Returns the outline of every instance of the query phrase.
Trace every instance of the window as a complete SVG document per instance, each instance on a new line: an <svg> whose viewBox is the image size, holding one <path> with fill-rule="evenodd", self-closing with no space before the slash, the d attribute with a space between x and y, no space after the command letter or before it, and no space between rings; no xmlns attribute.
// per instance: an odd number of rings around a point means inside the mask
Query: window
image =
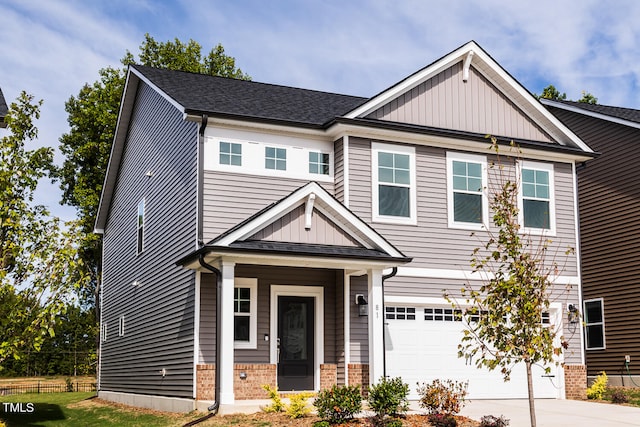
<svg viewBox="0 0 640 427"><path fill-rule="evenodd" d="M526 229L530 230L546 231L555 232L554 206L553 201L553 165L529 162L523 162L521 177L521 202L522 223Z"/></svg>
<svg viewBox="0 0 640 427"><path fill-rule="evenodd" d="M481 156L447 152L448 181L448 208L449 226L474 229L480 229L487 223L488 213L488 203L484 190L487 186L486 167L486 158Z"/></svg>
<svg viewBox="0 0 640 427"><path fill-rule="evenodd" d="M329 175L329 154L325 153L315 152L311 151L309 154L309 173L316 174Z"/></svg>
<svg viewBox="0 0 640 427"><path fill-rule="evenodd" d="M385 319L406 320L416 320L416 314L415 316L416 311L415 307L385 307Z"/></svg>
<svg viewBox="0 0 640 427"><path fill-rule="evenodd" d="M137 253L139 254L143 252L144 248L144 236L145 214L145 202L143 198L138 204L137 213Z"/></svg>
<svg viewBox="0 0 640 427"><path fill-rule="evenodd" d="M416 224L416 199L415 176L415 151L413 147L373 143L372 147L373 169L373 214L374 220L384 222Z"/></svg>
<svg viewBox="0 0 640 427"><path fill-rule="evenodd" d="M221 141L219 143L219 160L220 164L238 166L242 166L242 145L238 143L233 143Z"/></svg>
<svg viewBox="0 0 640 427"><path fill-rule="evenodd" d="M122 336L121 337L125 335L125 320L124 316L120 316L119 319L119 325L118 336Z"/></svg>
<svg viewBox="0 0 640 427"><path fill-rule="evenodd" d="M584 310L586 338L586 347L588 350L605 349L604 321L603 304L603 298L598 298L600 299L585 300L584 305Z"/></svg>
<svg viewBox="0 0 640 427"><path fill-rule="evenodd" d="M454 321L462 321L462 311L444 308L424 308L424 320L429 321L445 321L449 322Z"/></svg>
<svg viewBox="0 0 640 427"><path fill-rule="evenodd" d="M246 348L255 349L257 345L257 279L236 278L234 289L234 348Z"/></svg>
<svg viewBox="0 0 640 427"><path fill-rule="evenodd" d="M286 148L265 147L265 168L275 170L286 170Z"/></svg>

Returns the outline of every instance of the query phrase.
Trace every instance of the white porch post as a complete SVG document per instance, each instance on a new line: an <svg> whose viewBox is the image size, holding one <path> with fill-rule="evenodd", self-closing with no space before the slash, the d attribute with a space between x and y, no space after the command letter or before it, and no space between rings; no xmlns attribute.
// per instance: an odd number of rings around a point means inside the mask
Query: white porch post
<svg viewBox="0 0 640 427"><path fill-rule="evenodd" d="M234 390L234 294L235 263L223 261L221 265L222 280L221 289L221 324L218 329L221 335L220 340L221 345L219 365L216 373L220 376L220 395L218 400L221 405L227 404L231 405L235 403Z"/></svg>
<svg viewBox="0 0 640 427"><path fill-rule="evenodd" d="M377 269L367 270L368 282L368 328L369 350L369 380L370 384L375 384L383 375L384 371L383 367L384 359L383 334L384 334L383 321L384 314L383 309L382 270Z"/></svg>

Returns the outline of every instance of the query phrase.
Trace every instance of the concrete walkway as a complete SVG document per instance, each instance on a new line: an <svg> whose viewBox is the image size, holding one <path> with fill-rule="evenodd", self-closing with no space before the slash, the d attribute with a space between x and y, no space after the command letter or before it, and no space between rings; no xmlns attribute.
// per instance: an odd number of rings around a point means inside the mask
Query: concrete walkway
<svg viewBox="0 0 640 427"><path fill-rule="evenodd" d="M537 399L535 403L537 427L613 427L640 426L640 408L602 403L584 401L545 399ZM475 400L467 402L460 414L479 421L485 415L492 415L497 417L501 415L510 420L509 427L530 427L528 400L524 399L515 399L511 400Z"/></svg>

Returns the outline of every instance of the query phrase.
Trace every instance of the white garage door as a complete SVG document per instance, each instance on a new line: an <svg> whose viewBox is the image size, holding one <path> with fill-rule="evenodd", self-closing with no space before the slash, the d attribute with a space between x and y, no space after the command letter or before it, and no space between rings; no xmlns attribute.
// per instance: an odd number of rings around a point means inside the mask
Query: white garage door
<svg viewBox="0 0 640 427"><path fill-rule="evenodd" d="M463 325L461 321L456 321L450 305L389 305L385 306L385 340L387 375L391 377L401 376L403 381L411 386L410 399L418 399L416 388L418 382L430 382L436 379L445 380L468 381L468 399L528 398L525 365L518 365L513 369L510 381L505 383L499 371L490 371L476 368L474 361L466 360L457 356ZM541 367L533 366L534 393L537 398L559 398L562 379L558 375L557 368L553 366L550 374L545 374Z"/></svg>

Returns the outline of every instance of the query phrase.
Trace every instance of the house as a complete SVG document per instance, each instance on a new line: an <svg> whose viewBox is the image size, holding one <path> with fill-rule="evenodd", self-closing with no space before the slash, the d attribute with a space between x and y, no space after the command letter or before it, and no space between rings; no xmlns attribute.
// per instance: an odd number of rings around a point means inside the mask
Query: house
<svg viewBox="0 0 640 427"><path fill-rule="evenodd" d="M584 306L583 310L586 332L586 358L588 377L593 380L602 370L606 372L612 385L636 386L640 385L640 338L637 333L640 328L640 316L635 316L636 310L640 310L640 289L637 279L639 269L640 249L637 243L640 234L638 213L640 209L640 174L637 165L640 160L640 110L575 102L542 100L544 105L592 148L602 154L578 171L579 205L582 261L582 275Z"/></svg>
<svg viewBox="0 0 640 427"><path fill-rule="evenodd" d="M1 87L0 90L0 128L2 128L6 127L6 122L5 124L4 119L8 111L8 107L2 92Z"/></svg>
<svg viewBox="0 0 640 427"><path fill-rule="evenodd" d="M95 225L104 241L99 379L99 396L113 401L178 411L238 404L245 400L265 398L261 384L277 385L281 391L322 389L336 384L367 385L385 376L402 376L416 399L416 382L440 379L469 380L470 398L527 397L527 387L522 368L505 384L498 373L476 369L470 361L456 358L462 325L442 291L458 291L463 283L482 284L471 272L469 257L491 225L486 188L495 177L488 166L494 159L485 135L499 136L510 173L524 173L533 192L520 197L529 233L553 241L551 248L564 270L553 278L558 287L548 322L561 329L570 346L549 375L536 366L535 391L538 397L562 398L578 396L586 383L581 328L567 317L568 305L581 305L579 257L564 250L578 245L576 166L592 157L594 152L472 40L371 98L367 98L137 66L129 69L111 155ZM510 140L518 144L523 158L508 150Z"/></svg>

